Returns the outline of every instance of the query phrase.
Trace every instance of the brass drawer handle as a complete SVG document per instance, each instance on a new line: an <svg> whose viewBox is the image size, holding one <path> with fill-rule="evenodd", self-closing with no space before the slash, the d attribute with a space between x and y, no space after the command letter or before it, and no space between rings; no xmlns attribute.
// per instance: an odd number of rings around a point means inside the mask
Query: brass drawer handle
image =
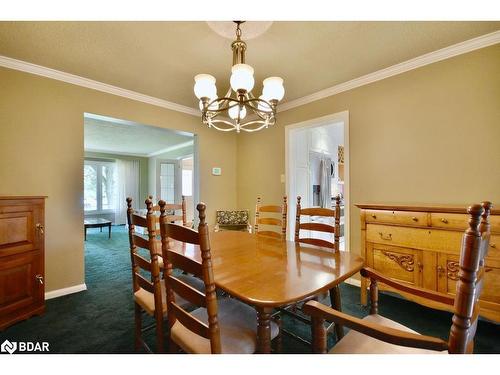
<svg viewBox="0 0 500 375"><path fill-rule="evenodd" d="M439 265L438 267L437 265L438 277L441 277L444 272L444 268L443 267Z"/></svg>
<svg viewBox="0 0 500 375"><path fill-rule="evenodd" d="M383 236L385 235L381 232L379 232L379 235L381 239L386 240L392 240L392 235L390 232L387 236Z"/></svg>
<svg viewBox="0 0 500 375"><path fill-rule="evenodd" d="M442 222L446 224L448 223L448 220L445 218L441 218L441 222Z"/></svg>
<svg viewBox="0 0 500 375"><path fill-rule="evenodd" d="M417 222L418 220L418 218L414 216L412 218L413 221Z"/></svg>
<svg viewBox="0 0 500 375"><path fill-rule="evenodd" d="M495 248L497 247L495 243L490 243L490 247Z"/></svg>
<svg viewBox="0 0 500 375"><path fill-rule="evenodd" d="M371 217L374 219L376 219L376 215L375 214L371 214Z"/></svg>

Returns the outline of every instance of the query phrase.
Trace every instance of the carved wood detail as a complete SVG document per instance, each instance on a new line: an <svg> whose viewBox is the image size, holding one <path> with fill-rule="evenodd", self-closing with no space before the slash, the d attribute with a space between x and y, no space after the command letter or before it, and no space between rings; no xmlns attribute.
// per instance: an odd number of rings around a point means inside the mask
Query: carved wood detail
<svg viewBox="0 0 500 375"><path fill-rule="evenodd" d="M391 260L395 262L402 268L407 271L412 272L414 271L414 256L412 255L402 255L395 253L387 251L382 251L383 254Z"/></svg>
<svg viewBox="0 0 500 375"><path fill-rule="evenodd" d="M459 279L458 273L459 271L459 262L457 261L447 261L447 277L452 280L456 280L455 281Z"/></svg>

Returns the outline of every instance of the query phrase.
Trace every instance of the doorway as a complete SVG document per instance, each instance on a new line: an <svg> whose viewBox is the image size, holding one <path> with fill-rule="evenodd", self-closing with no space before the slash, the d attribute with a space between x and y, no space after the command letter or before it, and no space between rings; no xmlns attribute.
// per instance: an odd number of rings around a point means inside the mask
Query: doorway
<svg viewBox="0 0 500 375"><path fill-rule="evenodd" d="M349 185L349 114L347 110L335 114L291 125L285 127L286 193L289 198L288 228L295 228L296 197L301 196L301 207L318 207L333 208L336 196L341 195L341 231L340 246L341 250L349 250L349 220L350 216ZM293 240L294 234L291 230L286 234L288 239Z"/></svg>
<svg viewBox="0 0 500 375"><path fill-rule="evenodd" d="M122 249L128 247L127 208L127 197L132 197L132 209L142 215L146 214L145 199L151 196L155 206L161 198L169 203L180 203L184 195L186 200L186 218L189 226L195 218L193 201L197 201L199 194L197 139L195 134L141 124L130 121L93 114L84 113L84 134L83 187L81 208L83 212L85 240L85 280L92 280L100 268L113 267L117 265L117 253L124 267L130 260L130 256L121 258ZM143 233L141 228L136 228L136 233Z"/></svg>

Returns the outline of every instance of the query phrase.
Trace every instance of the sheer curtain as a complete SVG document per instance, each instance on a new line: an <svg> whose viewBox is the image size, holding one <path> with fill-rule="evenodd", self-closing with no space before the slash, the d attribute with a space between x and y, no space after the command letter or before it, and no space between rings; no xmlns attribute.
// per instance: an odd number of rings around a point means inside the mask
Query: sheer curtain
<svg viewBox="0 0 500 375"><path fill-rule="evenodd" d="M115 214L115 224L126 224L126 215L127 207L126 198L130 196L133 200L133 207L137 209L140 205L139 198L139 160L119 160L117 162L117 185L118 187L117 202L116 206L117 210Z"/></svg>

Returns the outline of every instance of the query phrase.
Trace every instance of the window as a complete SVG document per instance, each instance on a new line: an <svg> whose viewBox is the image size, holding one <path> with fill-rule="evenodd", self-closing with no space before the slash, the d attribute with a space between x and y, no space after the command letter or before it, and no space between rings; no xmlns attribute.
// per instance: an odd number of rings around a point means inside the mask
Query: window
<svg viewBox="0 0 500 375"><path fill-rule="evenodd" d="M161 199L165 200L166 202L171 204L175 203L175 164L171 163L163 163L163 161L160 165L160 179Z"/></svg>
<svg viewBox="0 0 500 375"><path fill-rule="evenodd" d="M193 157L189 157L181 160L182 174L182 195L190 198L193 194Z"/></svg>
<svg viewBox="0 0 500 375"><path fill-rule="evenodd" d="M84 165L84 211L87 213L109 212L115 210L117 191L117 180L115 162L109 162L85 160Z"/></svg>
<svg viewBox="0 0 500 375"><path fill-rule="evenodd" d="M182 195L185 196L192 196L192 170L188 170L184 169L182 171Z"/></svg>

